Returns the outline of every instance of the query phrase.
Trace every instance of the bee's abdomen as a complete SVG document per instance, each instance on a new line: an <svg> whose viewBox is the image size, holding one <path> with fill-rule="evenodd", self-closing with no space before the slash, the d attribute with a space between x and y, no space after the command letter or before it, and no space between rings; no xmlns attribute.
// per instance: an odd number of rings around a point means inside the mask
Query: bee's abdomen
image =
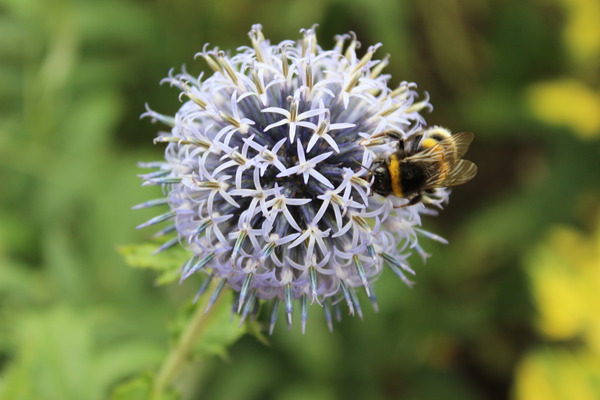
<svg viewBox="0 0 600 400"><path fill-rule="evenodd" d="M427 178L427 172L423 165L412 162L400 163L399 170L399 179L400 195L397 197L408 197L420 191L424 188Z"/></svg>

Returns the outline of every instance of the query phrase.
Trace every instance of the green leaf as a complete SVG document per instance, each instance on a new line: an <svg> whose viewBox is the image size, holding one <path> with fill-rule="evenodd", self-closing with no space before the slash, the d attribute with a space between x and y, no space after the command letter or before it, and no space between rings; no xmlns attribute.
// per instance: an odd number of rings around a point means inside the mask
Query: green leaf
<svg viewBox="0 0 600 400"><path fill-rule="evenodd" d="M164 392L159 395L152 396L152 391L154 383L154 374L147 372L130 380L118 386L114 391L110 400L175 400L181 397L175 392L171 390L171 391Z"/></svg>
<svg viewBox="0 0 600 400"><path fill-rule="evenodd" d="M118 252L125 257L125 262L130 266L136 268L144 268L153 269L161 273L156 280L157 284L161 285L173 282L179 280L181 266L190 258L190 253L180 247L176 247L157 254L153 254L159 246L155 244L146 243L144 244L137 244L118 246Z"/></svg>
<svg viewBox="0 0 600 400"><path fill-rule="evenodd" d="M264 345L269 347L270 343L268 338L265 334L265 330L263 325L257 321L247 321L245 324L246 329L246 333L252 336Z"/></svg>

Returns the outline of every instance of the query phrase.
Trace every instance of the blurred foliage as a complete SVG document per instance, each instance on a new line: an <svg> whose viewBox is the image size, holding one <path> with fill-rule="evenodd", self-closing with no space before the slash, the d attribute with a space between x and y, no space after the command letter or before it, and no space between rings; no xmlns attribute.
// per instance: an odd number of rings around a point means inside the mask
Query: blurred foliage
<svg viewBox="0 0 600 400"><path fill-rule="evenodd" d="M229 348L226 356L189 364L175 381L184 398L237 399L470 399L539 398L566 399L598 396L598 345L597 296L586 297L598 279L598 239L593 234L600 201L600 74L600 6L597 0L450 0L402 1L382 0L198 1L189 0L0 0L0 357L0 399L72 399L141 399L176 339L170 339L168 324L176 338L182 322L193 313L192 299L201 282L155 286L155 279L170 280L156 271L127 267L118 247L143 268L151 247L128 246L148 240L151 234L133 228L153 215L152 211L131 211L130 206L158 196L157 189L141 188L136 162L161 159L161 148L151 146L157 128L138 118L145 102L166 115L179 108L175 92L157 84L170 68L186 64L194 74L205 68L192 57L207 42L226 50L248 43L247 32L253 23L263 23L265 35L274 42L299 37L299 29L318 23L319 41L329 48L335 34L354 30L364 46L382 41L381 57L389 52L392 85L404 80L417 82L436 107L427 121L477 134L468 157L479 165L479 174L471 183L455 190L446 211L425 221L425 227L448 238L450 245L425 244L432 256L424 266L417 256L412 259L417 285L411 290L386 271L376 285L381 310L377 315L366 307L364 321L346 318L329 334L321 310L311 307L306 336L299 332L299 323L288 333L280 321L268 347L248 334Z"/></svg>

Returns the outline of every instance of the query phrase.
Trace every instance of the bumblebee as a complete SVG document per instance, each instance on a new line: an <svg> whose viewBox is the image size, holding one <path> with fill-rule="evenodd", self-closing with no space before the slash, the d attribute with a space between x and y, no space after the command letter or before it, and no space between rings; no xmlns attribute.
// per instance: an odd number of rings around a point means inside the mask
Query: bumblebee
<svg viewBox="0 0 600 400"><path fill-rule="evenodd" d="M427 203L434 197L435 189L460 185L469 181L477 174L477 166L470 161L462 159L474 137L471 132L463 132L452 135L446 128L434 127L423 132L412 135L405 140L396 132L388 132L384 135L398 139L398 150L388 157L375 160L370 169L372 179L371 188L373 192L383 196L393 195L400 198L408 199L408 202L400 207L413 205L420 202Z"/></svg>

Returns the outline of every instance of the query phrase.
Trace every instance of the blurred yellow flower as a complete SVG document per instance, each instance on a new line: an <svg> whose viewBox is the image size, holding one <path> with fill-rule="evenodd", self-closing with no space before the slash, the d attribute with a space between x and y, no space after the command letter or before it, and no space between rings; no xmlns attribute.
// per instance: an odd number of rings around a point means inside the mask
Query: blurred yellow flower
<svg viewBox="0 0 600 400"><path fill-rule="evenodd" d="M600 134L600 94L594 91L581 81L569 78L534 84L526 92L526 100L534 116L550 124L566 126L574 131L572 132L582 138L591 138Z"/></svg>
<svg viewBox="0 0 600 400"><path fill-rule="evenodd" d="M600 333L600 296L600 235L588 237L571 228L561 227L551 231L547 240L531 252L527 260L528 272L531 278L533 295L539 312L538 328L540 332L551 339L564 340L583 334L590 344L595 344L594 350L600 355L600 341L597 337Z"/></svg>
<svg viewBox="0 0 600 400"><path fill-rule="evenodd" d="M596 400L600 398L600 365L599 358L584 352L573 352L569 350L562 350L547 348L531 352L521 363L517 369L513 398L517 400Z"/></svg>
<svg viewBox="0 0 600 400"><path fill-rule="evenodd" d="M565 42L570 53L575 62L584 64L588 62L593 62L596 56L600 55L600 23L600 2L597 0L562 0L567 16L567 18L563 33Z"/></svg>
<svg viewBox="0 0 600 400"><path fill-rule="evenodd" d="M516 371L514 398L518 400L553 399L600 399L600 306L600 222L594 235L586 235L572 228L566 227L557 227L552 230L545 241L531 251L526 261L527 271L530 277L533 297L539 313L537 325L539 332L550 340L561 341L571 341L578 344L568 348L563 346L550 346L530 352L521 362Z"/></svg>
<svg viewBox="0 0 600 400"><path fill-rule="evenodd" d="M597 79L598 61L600 53L600 0L560 0L565 11L565 19L562 32L566 52L569 56L573 75L546 82L537 83L528 88L525 93L528 106L534 116L547 123L567 127L576 135L584 139L600 135L600 92L591 88Z"/></svg>

